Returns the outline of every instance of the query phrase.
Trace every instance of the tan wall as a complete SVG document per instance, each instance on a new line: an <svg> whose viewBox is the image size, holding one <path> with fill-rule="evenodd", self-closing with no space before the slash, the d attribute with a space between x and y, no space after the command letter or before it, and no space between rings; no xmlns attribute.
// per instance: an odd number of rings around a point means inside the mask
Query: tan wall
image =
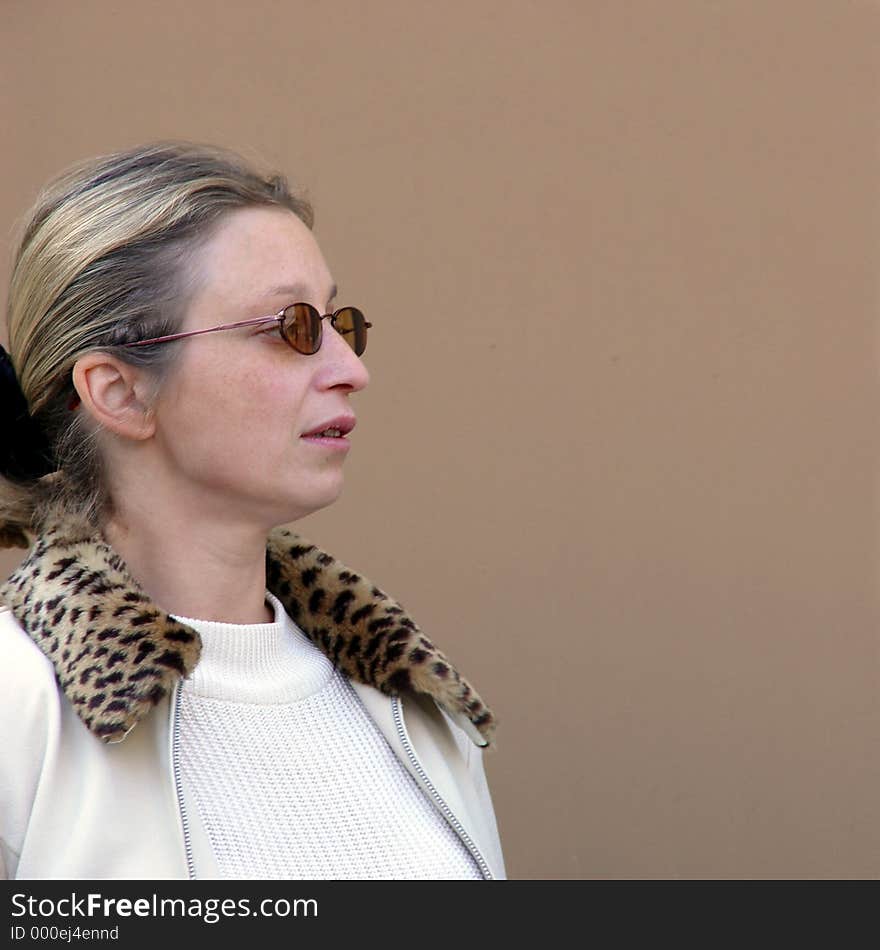
<svg viewBox="0 0 880 950"><path fill-rule="evenodd" d="M0 291L7 289L8 232L46 178L75 159L158 137L180 136L224 143L264 157L308 187L317 208L317 234L346 301L362 305L376 325L367 359L373 383L355 402L360 421L341 501L300 523L300 530L395 594L477 685L501 719L499 750L487 761L512 877L880 876L880 799L877 480L880 4L871 0L548 0L544 2L144 2L7 0L0 4L3 138L0 220L6 246Z"/></svg>

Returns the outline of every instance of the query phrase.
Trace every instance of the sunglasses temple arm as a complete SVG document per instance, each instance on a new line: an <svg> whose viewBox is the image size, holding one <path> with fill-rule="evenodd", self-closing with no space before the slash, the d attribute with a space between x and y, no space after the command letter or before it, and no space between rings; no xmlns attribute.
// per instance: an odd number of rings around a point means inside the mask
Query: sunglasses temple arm
<svg viewBox="0 0 880 950"><path fill-rule="evenodd" d="M211 332L268 322L273 320L280 321L284 318L282 313L247 320L199 330L186 332L159 337L122 345L128 347L140 346L179 339Z"/></svg>

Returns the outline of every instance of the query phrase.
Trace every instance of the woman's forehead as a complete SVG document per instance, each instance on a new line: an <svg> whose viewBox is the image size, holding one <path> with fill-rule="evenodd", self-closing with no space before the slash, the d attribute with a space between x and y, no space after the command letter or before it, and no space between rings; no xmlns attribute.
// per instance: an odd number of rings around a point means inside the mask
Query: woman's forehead
<svg viewBox="0 0 880 950"><path fill-rule="evenodd" d="M292 293L307 301L332 294L333 280L316 240L307 226L294 214L286 209L264 208L245 208L227 215L196 257L195 264L200 273L200 283L204 291L242 302L273 299Z"/></svg>

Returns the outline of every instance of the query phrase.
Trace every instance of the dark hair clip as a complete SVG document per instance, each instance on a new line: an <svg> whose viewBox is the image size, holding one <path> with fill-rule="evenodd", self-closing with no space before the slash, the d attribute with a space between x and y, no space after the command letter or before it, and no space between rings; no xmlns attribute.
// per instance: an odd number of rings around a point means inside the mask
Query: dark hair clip
<svg viewBox="0 0 880 950"><path fill-rule="evenodd" d="M57 469L51 447L43 431L31 416L9 355L0 344L0 473L11 480L22 481L35 480Z"/></svg>

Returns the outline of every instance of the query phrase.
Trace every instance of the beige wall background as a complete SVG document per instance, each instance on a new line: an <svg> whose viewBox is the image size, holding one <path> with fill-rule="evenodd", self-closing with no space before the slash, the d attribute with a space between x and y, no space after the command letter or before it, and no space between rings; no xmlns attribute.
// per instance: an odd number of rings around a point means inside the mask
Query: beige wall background
<svg viewBox="0 0 880 950"><path fill-rule="evenodd" d="M501 719L498 747L486 760L511 877L880 877L880 651L878 647L878 253L880 249L880 3L870 0L550 0L213 3L5 0L0 3L0 69L4 139L0 204L5 299L13 227L46 179L76 159L152 139L175 136L225 143L277 166L308 191L317 208L316 234L340 286L340 301L359 304L376 324L366 358L373 382L353 403L360 419L341 500L297 527L396 596L477 686ZM4 577L24 553L2 557Z"/></svg>

